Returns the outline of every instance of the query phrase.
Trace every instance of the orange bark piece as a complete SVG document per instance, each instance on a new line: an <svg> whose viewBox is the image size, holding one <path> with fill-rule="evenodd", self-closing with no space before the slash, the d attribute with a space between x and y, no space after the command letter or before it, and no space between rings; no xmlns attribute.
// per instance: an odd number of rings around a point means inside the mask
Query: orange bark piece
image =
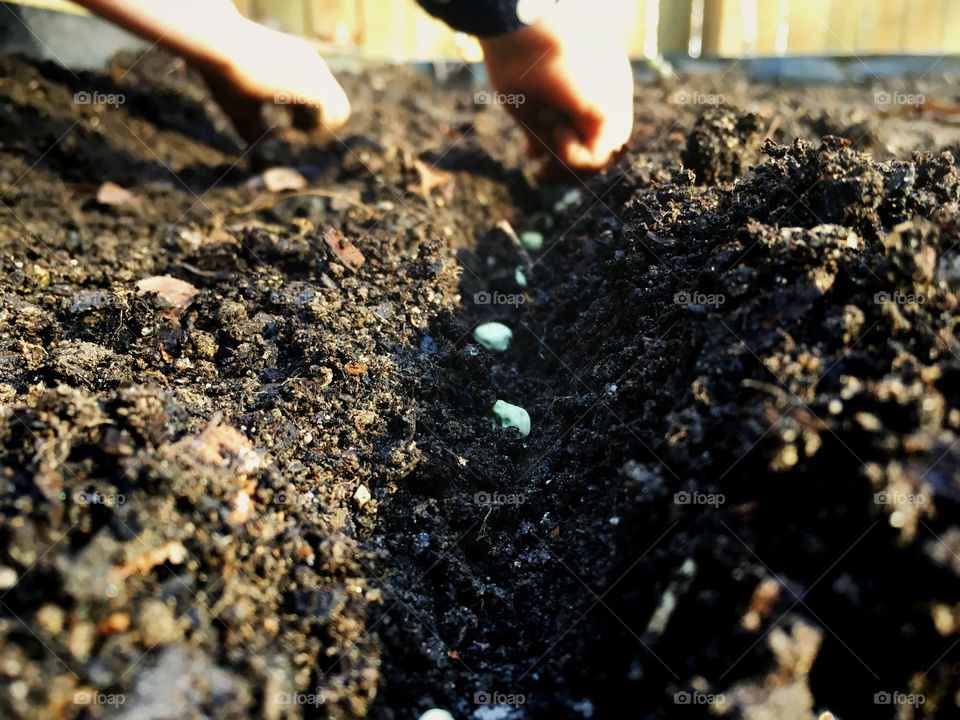
<svg viewBox="0 0 960 720"><path fill-rule="evenodd" d="M139 203L139 198L133 192L114 183L109 181L101 184L96 191L96 198L97 202L103 205L110 205L114 206L131 205Z"/></svg>
<svg viewBox="0 0 960 720"><path fill-rule="evenodd" d="M452 197L452 192L454 184L454 175L450 172L438 169L433 167L419 159L415 159L413 164L420 178L419 187L420 194L426 199L435 188L441 188L444 196L448 198ZM410 186L408 190L417 190L416 186Z"/></svg>
<svg viewBox="0 0 960 720"><path fill-rule="evenodd" d="M129 614L121 612L116 612L100 621L97 625L97 632L101 635L108 635L126 632L130 626L130 618Z"/></svg>
<svg viewBox="0 0 960 720"><path fill-rule="evenodd" d="M187 556L187 551L179 541L170 541L114 569L121 579L134 574L147 572L156 566L168 561L176 565L183 563Z"/></svg>
<svg viewBox="0 0 960 720"><path fill-rule="evenodd" d="M326 244L342 263L349 269L355 271L365 263L365 257L350 241L345 238L342 232L333 228L328 228L324 233L323 238Z"/></svg>

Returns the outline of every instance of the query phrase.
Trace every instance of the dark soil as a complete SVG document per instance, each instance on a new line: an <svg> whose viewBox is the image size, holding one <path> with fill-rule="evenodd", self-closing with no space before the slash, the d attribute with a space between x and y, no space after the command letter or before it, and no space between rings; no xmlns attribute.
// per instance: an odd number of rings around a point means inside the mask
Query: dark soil
<svg viewBox="0 0 960 720"><path fill-rule="evenodd" d="M494 108L473 106L470 83L456 79L442 87L405 69L373 70L344 78L357 112L346 134L322 148L274 140L244 151L198 81L178 60L152 53L118 58L108 77L0 60L0 685L3 717L409 717L438 706L457 718L676 717L812 718L828 709L841 717L955 718L960 690L960 350L956 312L960 287L960 130L930 112L877 110L872 87L790 89L750 86L731 78L638 87L636 139L611 169L585 184L537 188L520 154L521 134ZM262 169L294 166L320 194L272 194L256 183ZM492 427L487 412L498 398L523 406L533 419L530 436ZM515 331L509 350L495 355L474 342L472 329L492 319ZM137 290L138 280L173 275L197 289L188 302ZM544 248L530 257L496 223L544 234ZM136 203L98 203L96 187L109 180L135 192ZM73 102L83 90L125 95L119 107ZM948 106L957 91L930 79L923 92ZM721 108L675 102L682 97L723 97Z"/></svg>

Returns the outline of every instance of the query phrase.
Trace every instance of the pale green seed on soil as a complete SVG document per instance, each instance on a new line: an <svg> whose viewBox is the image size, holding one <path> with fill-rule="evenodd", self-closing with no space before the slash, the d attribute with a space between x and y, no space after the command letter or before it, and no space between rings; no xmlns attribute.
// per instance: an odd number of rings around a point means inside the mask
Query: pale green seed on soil
<svg viewBox="0 0 960 720"><path fill-rule="evenodd" d="M523 436L528 436L531 428L531 423L529 415L526 410L521 407L508 403L502 400L497 400L491 409L489 415L491 417L493 429L514 427L518 429Z"/></svg>
<svg viewBox="0 0 960 720"><path fill-rule="evenodd" d="M477 326L474 331L474 339L484 347L489 350L500 352L504 351L508 348L513 336L512 330L507 326L498 322L487 322Z"/></svg>
<svg viewBox="0 0 960 720"><path fill-rule="evenodd" d="M543 245L543 236L541 233L533 231L522 232L520 237L522 243L527 250L534 251L538 251L542 249Z"/></svg>
<svg viewBox="0 0 960 720"><path fill-rule="evenodd" d="M515 271L515 281L517 285L521 288L527 288L527 280L523 271L522 266L518 266Z"/></svg>
<svg viewBox="0 0 960 720"><path fill-rule="evenodd" d="M453 716L446 710L434 708L427 711L420 715L419 720L454 720Z"/></svg>
<svg viewBox="0 0 960 720"><path fill-rule="evenodd" d="M582 198L582 192L578 189L575 188L568 191L560 200L555 203L553 208L556 213L561 213L573 206L581 202Z"/></svg>

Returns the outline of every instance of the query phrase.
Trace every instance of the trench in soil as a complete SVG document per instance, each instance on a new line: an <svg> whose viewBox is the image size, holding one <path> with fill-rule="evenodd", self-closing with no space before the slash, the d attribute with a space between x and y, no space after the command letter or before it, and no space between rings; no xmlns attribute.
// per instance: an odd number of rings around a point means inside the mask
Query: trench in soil
<svg viewBox="0 0 960 720"><path fill-rule="evenodd" d="M723 109L670 103L683 84L644 84L637 98L637 134L626 153L600 177L555 188L534 185L520 157L518 133L496 109L473 107L470 84L438 85L398 68L345 77L357 113L353 135L324 148L272 143L244 156L196 78L163 53L119 58L110 78L5 59L0 114L5 205L2 337L3 456L2 577L17 581L3 593L4 713L17 717L99 715L113 709L77 706L75 692L124 693L129 716L412 717L433 706L479 720L516 717L810 717L827 708L844 717L885 715L876 693L921 693L915 717L950 717L956 703L957 501L957 259L960 131L929 111L875 112L872 88L785 90L731 80L689 80L727 98ZM256 184L262 169L291 166L333 196L271 196ZM194 285L199 295L178 314L161 297L135 292L138 280L167 273ZM533 422L530 436L492 427L486 413L498 398L526 408ZM471 331L487 320L505 322L515 337L502 355L479 347ZM71 97L85 87L128 94L123 107L77 107ZM97 203L91 193L105 180L135 189L136 207ZM496 223L503 219L546 240L528 261ZM324 238L336 227L366 258L353 270ZM452 175L430 185L418 159ZM91 492L126 499L120 504L89 503ZM931 80L930 96L953 92Z"/></svg>

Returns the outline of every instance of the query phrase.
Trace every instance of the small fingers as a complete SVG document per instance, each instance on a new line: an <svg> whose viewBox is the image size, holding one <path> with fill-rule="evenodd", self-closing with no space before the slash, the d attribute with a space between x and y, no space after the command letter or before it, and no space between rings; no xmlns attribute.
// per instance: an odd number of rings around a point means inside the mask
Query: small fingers
<svg viewBox="0 0 960 720"><path fill-rule="evenodd" d="M345 125L351 117L352 111L350 101L342 87L331 75L329 79L329 89L326 95L326 100L322 107L322 115L320 119L325 127L331 130L335 130Z"/></svg>
<svg viewBox="0 0 960 720"><path fill-rule="evenodd" d="M544 151L538 154L545 159L538 172L538 177L542 180L570 180L573 175L586 174L598 171L604 167L612 154L586 142L568 125L559 125L552 128L549 134L550 146L545 145L543 139L538 138L537 142Z"/></svg>
<svg viewBox="0 0 960 720"><path fill-rule="evenodd" d="M312 96L305 101L296 103L291 106L292 116L291 120L294 127L305 132L313 133L320 129L334 131L345 125L351 115L351 108L348 98L339 86L335 89L339 92L326 93L322 96Z"/></svg>
<svg viewBox="0 0 960 720"><path fill-rule="evenodd" d="M546 177L555 177L577 173L591 173L604 168L619 147L604 132L606 126L602 117L598 117L591 113L582 113L577 116L566 115L550 105L536 109L532 108L525 118L518 113L513 113L521 123L526 140L526 152L532 158L545 158L540 175Z"/></svg>
<svg viewBox="0 0 960 720"><path fill-rule="evenodd" d="M601 169L605 164L610 155L594 145L585 143L575 131L568 126L557 126L554 130L556 152L561 162L576 171L591 171Z"/></svg>

